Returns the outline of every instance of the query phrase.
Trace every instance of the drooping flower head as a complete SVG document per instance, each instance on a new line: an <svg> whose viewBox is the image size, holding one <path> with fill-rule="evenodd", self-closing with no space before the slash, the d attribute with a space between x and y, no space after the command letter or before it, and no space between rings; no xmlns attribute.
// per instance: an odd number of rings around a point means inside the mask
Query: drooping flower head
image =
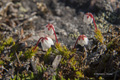
<svg viewBox="0 0 120 80"><path fill-rule="evenodd" d="M57 36L56 35L54 26L52 24L48 24L45 28L45 33L49 35L53 35L54 33L56 40L57 44L58 43Z"/></svg>
<svg viewBox="0 0 120 80"><path fill-rule="evenodd" d="M89 44L88 43L88 38L84 35L80 35L76 41L74 48L76 47L77 43L82 46Z"/></svg>
<svg viewBox="0 0 120 80"><path fill-rule="evenodd" d="M39 43L40 41L41 43L42 49L45 51L49 49L51 46L52 45L54 45L53 40L51 38L47 37L41 37L38 41L34 49L32 50L35 50Z"/></svg>
<svg viewBox="0 0 120 80"><path fill-rule="evenodd" d="M95 30L97 30L97 27L93 16L91 12L90 14L89 12L85 14L83 20L86 24L90 24L90 23L94 22Z"/></svg>
<svg viewBox="0 0 120 80"><path fill-rule="evenodd" d="M93 16L92 15L88 15L90 14L88 13L84 15L83 21L87 24L91 24L93 20Z"/></svg>
<svg viewBox="0 0 120 80"><path fill-rule="evenodd" d="M54 29L55 30L54 26L51 24L47 24L45 28L45 33L49 35L53 35L54 34L53 27Z"/></svg>

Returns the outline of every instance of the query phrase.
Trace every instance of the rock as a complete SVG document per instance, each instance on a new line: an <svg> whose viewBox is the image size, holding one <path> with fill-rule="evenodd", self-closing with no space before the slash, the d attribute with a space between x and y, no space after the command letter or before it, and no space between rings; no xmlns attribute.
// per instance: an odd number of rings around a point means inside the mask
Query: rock
<svg viewBox="0 0 120 80"><path fill-rule="evenodd" d="M37 70L35 62L36 61L30 60L30 64L32 69L35 74L37 74Z"/></svg>
<svg viewBox="0 0 120 80"><path fill-rule="evenodd" d="M66 5L76 9L77 13L78 12L81 10L85 12L99 12L101 10L107 10L112 11L112 12L116 10L117 6L119 3L119 1L117 0L61 0L62 2L66 4Z"/></svg>
<svg viewBox="0 0 120 80"><path fill-rule="evenodd" d="M27 42L23 42L19 43L19 45L20 49L25 49L23 48L27 47L28 43L27 45Z"/></svg>
<svg viewBox="0 0 120 80"><path fill-rule="evenodd" d="M54 60L52 64L52 66L54 69L58 69L57 68L61 60L62 56L61 55L57 55Z"/></svg>
<svg viewBox="0 0 120 80"><path fill-rule="evenodd" d="M62 10L58 8L59 9L55 9L55 14L58 16L62 16L64 14Z"/></svg>
<svg viewBox="0 0 120 80"><path fill-rule="evenodd" d="M67 32L63 29L59 29L61 30L57 31L58 33L64 36L67 36Z"/></svg>

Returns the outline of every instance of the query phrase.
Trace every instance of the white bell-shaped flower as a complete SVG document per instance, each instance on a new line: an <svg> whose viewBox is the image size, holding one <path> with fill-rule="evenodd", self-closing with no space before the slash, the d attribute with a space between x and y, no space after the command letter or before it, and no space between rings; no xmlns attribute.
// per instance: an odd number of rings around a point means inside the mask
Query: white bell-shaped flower
<svg viewBox="0 0 120 80"><path fill-rule="evenodd" d="M39 40L38 40L36 45L33 49L33 51L36 49L39 43L40 41L41 43L41 44L43 51L47 51L51 46L52 45L54 45L54 43L52 39L48 37L40 37Z"/></svg>
<svg viewBox="0 0 120 80"><path fill-rule="evenodd" d="M54 34L56 41L58 44L58 40L56 35L54 26L52 24L48 24L45 28L45 33L49 35L53 35Z"/></svg>
<svg viewBox="0 0 120 80"><path fill-rule="evenodd" d="M79 39L78 40L78 45L79 43L82 47L83 46L88 44L88 38L84 35L80 35Z"/></svg>
<svg viewBox="0 0 120 80"><path fill-rule="evenodd" d="M77 44L77 43L81 45L82 46L89 44L88 43L88 38L84 35L80 35L76 41L75 45L74 46L74 50L75 48Z"/></svg>
<svg viewBox="0 0 120 80"><path fill-rule="evenodd" d="M43 39L42 37L41 44L42 48L45 52L46 51L52 46L50 45L54 45L54 43L52 39L48 37L44 37Z"/></svg>
<svg viewBox="0 0 120 80"><path fill-rule="evenodd" d="M87 24L91 24L93 21L93 15L90 13L86 13L83 18L83 22L85 22Z"/></svg>
<svg viewBox="0 0 120 80"><path fill-rule="evenodd" d="M54 27L52 24L48 24L45 28L46 29L44 29L46 34L51 35L55 34L54 33L55 28ZM54 30L53 31L53 29L54 29Z"/></svg>

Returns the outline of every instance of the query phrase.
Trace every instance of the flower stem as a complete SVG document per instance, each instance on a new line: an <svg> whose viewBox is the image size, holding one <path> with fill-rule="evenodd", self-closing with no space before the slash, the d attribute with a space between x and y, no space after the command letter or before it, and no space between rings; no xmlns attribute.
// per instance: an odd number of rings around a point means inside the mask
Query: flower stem
<svg viewBox="0 0 120 80"><path fill-rule="evenodd" d="M75 48L80 37L80 35L77 39L73 49L75 49Z"/></svg>
<svg viewBox="0 0 120 80"><path fill-rule="evenodd" d="M39 43L42 38L43 40L43 37L40 37L39 40L38 40L36 45L33 49L34 52Z"/></svg>
<svg viewBox="0 0 120 80"><path fill-rule="evenodd" d="M95 25L95 30L97 30L97 27L93 16L94 27Z"/></svg>
<svg viewBox="0 0 120 80"><path fill-rule="evenodd" d="M51 28L53 29L56 40L57 44L58 42L58 41L55 31L53 25Z"/></svg>
<svg viewBox="0 0 120 80"><path fill-rule="evenodd" d="M88 13L89 16L93 18L93 22L95 27L95 30L97 30L97 28L94 17L93 17L92 13Z"/></svg>

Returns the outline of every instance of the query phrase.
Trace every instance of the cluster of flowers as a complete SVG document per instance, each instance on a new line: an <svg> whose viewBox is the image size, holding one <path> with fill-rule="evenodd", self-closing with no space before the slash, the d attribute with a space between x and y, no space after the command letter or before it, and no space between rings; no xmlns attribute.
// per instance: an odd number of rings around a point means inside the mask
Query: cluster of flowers
<svg viewBox="0 0 120 80"><path fill-rule="evenodd" d="M52 39L50 37L46 36L47 37L40 37L40 38L37 43L35 47L32 49L35 50L39 43L40 41L41 43L41 44L43 51L49 50L48 49L52 46L50 45L54 45L54 43ZM50 35L54 35L56 40L56 43L58 43L58 40L56 35L54 26L52 24L48 24L45 28L46 29L44 29L46 34ZM90 13L86 13L84 16L83 20L86 24L90 24L90 23L94 22L95 28L96 31L97 29L97 28L93 15ZM76 47L77 43L82 46L89 44L88 43L88 38L84 35L80 35L76 41L75 46L74 44L74 49Z"/></svg>

